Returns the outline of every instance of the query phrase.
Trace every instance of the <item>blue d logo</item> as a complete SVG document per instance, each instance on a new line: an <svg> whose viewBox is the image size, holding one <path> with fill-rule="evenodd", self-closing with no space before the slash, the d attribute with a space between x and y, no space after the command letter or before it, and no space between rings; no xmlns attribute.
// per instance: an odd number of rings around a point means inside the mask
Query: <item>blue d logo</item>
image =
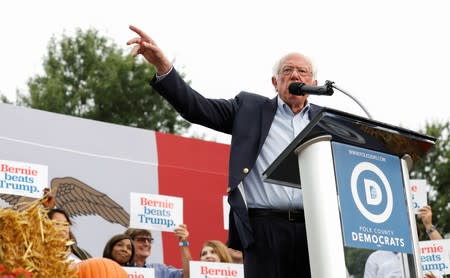
<svg viewBox="0 0 450 278"><path fill-rule="evenodd" d="M380 186L374 181L369 179L364 179L364 184L367 204L372 205L378 205L381 203L382 199L382 194Z"/></svg>
<svg viewBox="0 0 450 278"><path fill-rule="evenodd" d="M351 188L352 196L358 209L364 217L375 223L382 223L389 219L393 209L393 196L390 184L383 172L374 164L367 162L360 162L354 169L351 176ZM358 194L357 180L363 171L370 171L379 177L382 182L386 192L386 208L379 214L375 214L366 209ZM374 180L363 178L364 185L365 197L366 198L365 203L369 205L379 205L383 199L382 191L380 185Z"/></svg>

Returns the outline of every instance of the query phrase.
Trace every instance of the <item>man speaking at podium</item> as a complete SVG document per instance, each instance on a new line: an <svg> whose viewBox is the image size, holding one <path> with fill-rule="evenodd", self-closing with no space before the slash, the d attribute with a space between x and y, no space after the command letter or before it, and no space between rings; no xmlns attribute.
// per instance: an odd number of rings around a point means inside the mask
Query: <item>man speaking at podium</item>
<svg viewBox="0 0 450 278"><path fill-rule="evenodd" d="M205 98L187 85L151 37L136 27L129 26L138 36L128 41L127 45L134 45L132 55L142 55L148 62L156 67L157 73L150 84L188 121L232 135L230 152L229 171L228 201L231 207L230 212L228 243L229 247L243 251L245 278L271 278L310 277L310 271L304 218L302 193L301 189L286 187L263 182L262 173L278 156L319 111L320 107L307 102L308 95L294 95L289 92L289 83L300 82L309 87L318 85L311 60L300 53L290 53L280 59L274 67L272 80L277 96L271 99L259 95L241 91L235 98L230 100Z"/></svg>

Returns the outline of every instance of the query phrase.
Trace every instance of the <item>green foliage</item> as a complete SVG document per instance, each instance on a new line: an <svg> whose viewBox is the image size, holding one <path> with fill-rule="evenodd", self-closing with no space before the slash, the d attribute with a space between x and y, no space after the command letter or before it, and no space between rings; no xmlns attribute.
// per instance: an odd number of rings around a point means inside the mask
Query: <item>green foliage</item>
<svg viewBox="0 0 450 278"><path fill-rule="evenodd" d="M28 81L29 95L18 94L17 104L33 108L96 120L171 133L183 133L191 125L179 117L177 112L158 94L151 87L148 82L155 72L155 68L142 60L136 59L129 55L124 55L122 50L108 39L99 35L97 31L91 29L84 32L78 28L74 37L63 36L59 41L54 37L50 40L48 51L43 63L45 74L41 76L37 75Z"/></svg>
<svg viewBox="0 0 450 278"><path fill-rule="evenodd" d="M431 123L426 125L424 133L436 138L437 138L437 142L430 152L422 159L416 163L413 170L410 174L411 177L417 179L425 179L431 187L431 191L429 195L429 203L432 208L434 224L442 234L450 233L450 140L449 136L450 132L450 122L445 123Z"/></svg>
<svg viewBox="0 0 450 278"><path fill-rule="evenodd" d="M346 247L344 248L345 258L346 264L348 272L352 275L353 278L363 278L364 270L366 261L368 257L374 250L355 248Z"/></svg>
<svg viewBox="0 0 450 278"><path fill-rule="evenodd" d="M0 93L0 101L1 103L12 104L12 102L7 98L8 97Z"/></svg>

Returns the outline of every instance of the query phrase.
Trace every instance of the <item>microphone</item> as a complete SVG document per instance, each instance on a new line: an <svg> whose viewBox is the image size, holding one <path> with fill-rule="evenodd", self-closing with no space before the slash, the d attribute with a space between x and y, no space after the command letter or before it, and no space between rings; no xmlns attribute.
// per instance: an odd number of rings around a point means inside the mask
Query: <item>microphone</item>
<svg viewBox="0 0 450 278"><path fill-rule="evenodd" d="M297 95L302 96L306 94L317 95L324 95L329 96L333 95L334 91L333 92L332 84L335 82L329 81L327 80L323 86L310 86L300 82L294 82L290 84L288 88L290 93L294 95Z"/></svg>

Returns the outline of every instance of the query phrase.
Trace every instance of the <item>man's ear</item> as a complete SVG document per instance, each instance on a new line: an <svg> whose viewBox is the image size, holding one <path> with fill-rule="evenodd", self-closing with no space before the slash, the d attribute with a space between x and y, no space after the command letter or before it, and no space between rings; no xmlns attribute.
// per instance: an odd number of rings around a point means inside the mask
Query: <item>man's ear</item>
<svg viewBox="0 0 450 278"><path fill-rule="evenodd" d="M277 80L273 75L272 78L272 83L275 89L276 92L277 90Z"/></svg>

